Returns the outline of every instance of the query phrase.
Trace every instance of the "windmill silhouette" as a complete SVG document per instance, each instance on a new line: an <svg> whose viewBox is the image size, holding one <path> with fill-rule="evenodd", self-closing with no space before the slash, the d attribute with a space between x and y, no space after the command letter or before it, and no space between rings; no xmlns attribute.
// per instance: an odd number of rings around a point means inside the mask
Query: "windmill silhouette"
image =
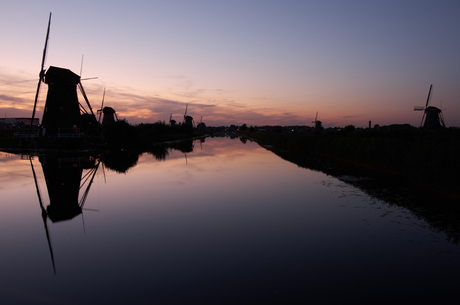
<svg viewBox="0 0 460 305"><path fill-rule="evenodd" d="M194 127L194 122L193 117L187 115L188 104L186 104L186 108L184 116L183 124L189 125L193 127Z"/></svg>
<svg viewBox="0 0 460 305"><path fill-rule="evenodd" d="M101 121L101 117L103 113L102 124L103 127L111 124L118 120L118 116L116 115L116 111L111 107L104 107L105 93L105 88L104 91L100 109L96 110L99 115L98 122L100 125Z"/></svg>
<svg viewBox="0 0 460 305"><path fill-rule="evenodd" d="M202 132L205 132L206 130L206 125L203 121L202 118L203 118L201 115L200 123L197 124L197 129Z"/></svg>
<svg viewBox="0 0 460 305"><path fill-rule="evenodd" d="M176 121L172 119L172 114L170 114L170 119L169 120L170 126L175 126L176 125Z"/></svg>
<svg viewBox="0 0 460 305"><path fill-rule="evenodd" d="M323 130L322 129L322 122L317 119L318 117L318 111L316 114L315 120L311 122L314 123L315 123L315 125L314 130L317 131Z"/></svg>
<svg viewBox="0 0 460 305"><path fill-rule="evenodd" d="M51 66L46 70L44 69L50 29L51 19L52 14L50 13L45 43L44 47L39 75L39 79L35 96L32 117L32 122L35 117L36 109L41 85L42 81L48 85L48 91L44 109L41 127L41 136L56 136L60 137L63 133L65 136L77 137L81 136L80 127L84 127L84 120L82 120L82 113L86 114L90 114L91 119L85 123L94 124L94 130L97 125L97 121L82 85L80 76L76 74L68 69ZM89 110L86 110L84 106L78 101L77 92L77 86L85 100Z"/></svg>
<svg viewBox="0 0 460 305"><path fill-rule="evenodd" d="M415 106L413 111L424 111L421 122L420 127L427 129L434 129L438 128L445 127L444 118L441 109L433 106L429 106L432 96L433 86L431 83L427 99L425 106Z"/></svg>

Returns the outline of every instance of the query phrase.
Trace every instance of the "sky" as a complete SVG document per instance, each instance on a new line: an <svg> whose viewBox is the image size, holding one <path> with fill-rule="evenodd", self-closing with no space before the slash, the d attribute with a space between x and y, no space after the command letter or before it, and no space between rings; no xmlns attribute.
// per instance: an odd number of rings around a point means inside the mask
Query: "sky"
<svg viewBox="0 0 460 305"><path fill-rule="evenodd" d="M375 1L238 0L100 1L19 1L3 1L0 5L0 117L31 117L50 12L52 17L45 67L54 66L68 68L85 79L82 83L93 109L100 109L105 88L104 105L115 109L119 118L134 124L168 121L171 115L177 121L182 121L186 108L197 124L201 120L209 126L249 125L311 125L317 114L324 127L357 126L403 124L420 125L423 113L412 109L426 104L429 87L433 84L431 105L443 109L446 126L460 126L460 1L397 0ZM47 85L41 84L36 117L41 118L46 98Z"/></svg>

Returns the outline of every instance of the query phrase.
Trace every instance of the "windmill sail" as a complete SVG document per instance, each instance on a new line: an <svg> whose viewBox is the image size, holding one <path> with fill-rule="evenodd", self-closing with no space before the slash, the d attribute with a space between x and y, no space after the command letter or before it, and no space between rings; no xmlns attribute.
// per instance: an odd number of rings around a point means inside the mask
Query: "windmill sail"
<svg viewBox="0 0 460 305"><path fill-rule="evenodd" d="M44 79L44 74L45 72L44 67L46 56L48 42L49 36L51 19L52 13L50 12L48 24L46 37L45 41L45 45L43 51L42 59L41 64L41 68L39 73L39 77L34 103L32 115L31 123L29 131L29 136L30 138L30 133L32 128L34 119L35 117L36 107L38 99L40 88L41 83Z"/></svg>

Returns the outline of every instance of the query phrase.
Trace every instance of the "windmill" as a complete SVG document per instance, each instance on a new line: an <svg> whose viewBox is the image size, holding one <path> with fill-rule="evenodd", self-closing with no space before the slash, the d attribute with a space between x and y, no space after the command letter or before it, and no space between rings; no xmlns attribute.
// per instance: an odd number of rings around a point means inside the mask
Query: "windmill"
<svg viewBox="0 0 460 305"><path fill-rule="evenodd" d="M420 127L422 127L422 123L425 129L434 129L442 127L446 127L445 126L443 115L441 109L433 106L429 106L431 100L432 94L433 85L431 83L427 99L425 106L415 106L413 111L424 111L421 122Z"/></svg>
<svg viewBox="0 0 460 305"><path fill-rule="evenodd" d="M189 116L187 116L187 112L188 104L186 104L186 108L184 116L183 124L189 125L193 127L194 126L194 122L193 117Z"/></svg>
<svg viewBox="0 0 460 305"><path fill-rule="evenodd" d="M105 88L104 90L103 97L101 105L101 108L97 110L98 115L99 114L98 122L100 125L101 121L101 117L103 113L102 125L103 127L111 124L118 120L118 118L114 109L110 107L104 107L105 92Z"/></svg>
<svg viewBox="0 0 460 305"><path fill-rule="evenodd" d="M170 119L169 120L170 126L175 126L176 125L176 121L172 119L172 114L170 114Z"/></svg>
<svg viewBox="0 0 460 305"><path fill-rule="evenodd" d="M37 105L40 88L42 81L48 85L48 91L44 109L41 127L41 136L63 136L80 137L81 133L80 128L85 128L92 124L97 122L94 114L80 80L80 76L68 69L51 66L45 71L44 67L50 30L51 16L50 12L44 49L43 52L41 66L32 115L32 121L34 119ZM77 92L78 87L88 107L89 111L78 101ZM90 119L86 123L82 118L82 114L90 115ZM94 124L94 128L98 124Z"/></svg>
<svg viewBox="0 0 460 305"><path fill-rule="evenodd" d="M205 132L206 131L206 127L205 123L203 123L202 119L202 115L201 118L200 122L197 126L198 130L202 132Z"/></svg>
<svg viewBox="0 0 460 305"><path fill-rule="evenodd" d="M315 129L315 131L319 131L323 129L322 126L322 122L318 120L317 121L318 115L318 111L316 114L315 120L311 122L314 123L315 123L314 131Z"/></svg>

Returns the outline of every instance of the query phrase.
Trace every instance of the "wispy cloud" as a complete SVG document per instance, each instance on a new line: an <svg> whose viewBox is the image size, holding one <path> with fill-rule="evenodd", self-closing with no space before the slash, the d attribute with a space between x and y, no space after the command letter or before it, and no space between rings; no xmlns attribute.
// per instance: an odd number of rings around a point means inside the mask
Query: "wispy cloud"
<svg viewBox="0 0 460 305"><path fill-rule="evenodd" d="M2 94L0 94L0 101L6 102L21 103L23 102L23 99L21 98L10 96Z"/></svg>

